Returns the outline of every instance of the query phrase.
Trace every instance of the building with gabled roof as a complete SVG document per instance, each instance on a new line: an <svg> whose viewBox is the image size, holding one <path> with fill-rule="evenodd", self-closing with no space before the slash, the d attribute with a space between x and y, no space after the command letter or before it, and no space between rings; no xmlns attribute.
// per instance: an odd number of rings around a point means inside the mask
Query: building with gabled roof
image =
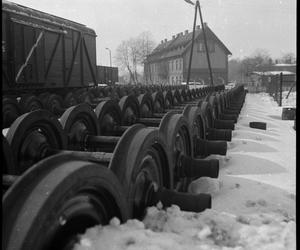
<svg viewBox="0 0 300 250"><path fill-rule="evenodd" d="M162 84L166 83L171 84L179 84L182 82L186 82L189 62L190 52L192 41L192 32L185 31L173 36L171 40L164 39L147 57L144 63L144 68L145 78L148 83L158 84ZM215 84L228 83L228 57L231 53L218 37L214 34L205 22L204 24L206 35L214 82ZM202 28L201 30L199 24L196 28L195 33L192 63L191 68L190 82L201 82L204 84L210 84L209 72L205 50Z"/></svg>

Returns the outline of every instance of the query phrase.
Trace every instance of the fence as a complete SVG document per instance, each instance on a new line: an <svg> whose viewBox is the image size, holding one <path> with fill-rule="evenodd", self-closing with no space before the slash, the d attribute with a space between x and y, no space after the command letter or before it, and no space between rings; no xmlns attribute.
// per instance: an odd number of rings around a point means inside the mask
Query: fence
<svg viewBox="0 0 300 250"><path fill-rule="evenodd" d="M292 81L293 82L284 80L283 75L281 72L280 74L273 76L272 80L268 82L267 86L266 87L266 92L273 97L276 102L277 102L279 106L283 106L282 105L283 98L288 98L292 90L296 91L296 82ZM285 95L284 97L283 92L287 93L286 97Z"/></svg>

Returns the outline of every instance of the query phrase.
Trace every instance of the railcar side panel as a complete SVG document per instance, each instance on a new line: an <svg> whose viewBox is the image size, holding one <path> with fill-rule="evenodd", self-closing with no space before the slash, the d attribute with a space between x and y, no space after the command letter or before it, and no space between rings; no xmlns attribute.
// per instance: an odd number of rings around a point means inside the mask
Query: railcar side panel
<svg viewBox="0 0 300 250"><path fill-rule="evenodd" d="M3 71L2 76L3 82L2 89L3 93L10 92L42 91L44 89L76 88L96 85L96 35L93 30L83 25L45 13L14 4L2 4L2 67Z"/></svg>

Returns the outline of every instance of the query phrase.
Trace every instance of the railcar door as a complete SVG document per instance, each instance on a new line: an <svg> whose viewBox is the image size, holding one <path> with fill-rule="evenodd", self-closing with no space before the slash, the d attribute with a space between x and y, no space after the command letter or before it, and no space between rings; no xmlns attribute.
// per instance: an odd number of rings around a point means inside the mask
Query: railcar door
<svg viewBox="0 0 300 250"><path fill-rule="evenodd" d="M13 52L14 70L13 76L16 85L30 88L31 87L35 88L45 83L44 73L45 69L44 58L44 32L42 29L35 27L29 22L15 18L10 18L11 36L11 48Z"/></svg>

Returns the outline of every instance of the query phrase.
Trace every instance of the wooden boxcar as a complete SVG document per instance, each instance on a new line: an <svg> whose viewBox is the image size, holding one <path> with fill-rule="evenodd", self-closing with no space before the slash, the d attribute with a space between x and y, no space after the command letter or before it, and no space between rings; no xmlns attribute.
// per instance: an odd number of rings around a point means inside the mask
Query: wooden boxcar
<svg viewBox="0 0 300 250"><path fill-rule="evenodd" d="M2 1L2 90L3 94L14 94L28 92L40 93L40 92L51 89L63 92L82 87L95 86L97 81L96 64L96 36L95 31L81 24L10 2Z"/></svg>
<svg viewBox="0 0 300 250"><path fill-rule="evenodd" d="M118 68L116 67L98 66L97 67L97 79L99 84L103 84L112 85L119 81L118 76Z"/></svg>

